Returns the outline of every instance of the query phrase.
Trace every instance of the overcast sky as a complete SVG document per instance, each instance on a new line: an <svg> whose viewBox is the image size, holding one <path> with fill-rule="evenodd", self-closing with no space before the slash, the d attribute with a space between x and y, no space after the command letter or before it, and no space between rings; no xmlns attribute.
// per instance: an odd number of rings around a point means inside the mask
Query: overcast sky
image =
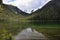
<svg viewBox="0 0 60 40"><path fill-rule="evenodd" d="M27 10L27 13L30 13L32 9L33 10L38 10L36 9L41 8L50 1L52 0L3 0L3 3L6 4L13 5L17 7L22 10L22 11Z"/></svg>

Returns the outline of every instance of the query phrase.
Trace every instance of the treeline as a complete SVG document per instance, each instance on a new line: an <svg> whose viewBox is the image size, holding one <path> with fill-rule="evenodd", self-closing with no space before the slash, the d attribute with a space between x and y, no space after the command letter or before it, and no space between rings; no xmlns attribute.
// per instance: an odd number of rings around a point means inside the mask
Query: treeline
<svg viewBox="0 0 60 40"><path fill-rule="evenodd" d="M45 20L46 21L51 20L55 21L53 20L60 20L60 9L59 11L60 7L59 9L58 6L53 2L49 2L49 3L45 5L42 9L38 9L38 10L32 13L33 14L34 14L36 15L29 19L30 20Z"/></svg>
<svg viewBox="0 0 60 40"><path fill-rule="evenodd" d="M0 4L2 4L2 0L0 0Z"/></svg>

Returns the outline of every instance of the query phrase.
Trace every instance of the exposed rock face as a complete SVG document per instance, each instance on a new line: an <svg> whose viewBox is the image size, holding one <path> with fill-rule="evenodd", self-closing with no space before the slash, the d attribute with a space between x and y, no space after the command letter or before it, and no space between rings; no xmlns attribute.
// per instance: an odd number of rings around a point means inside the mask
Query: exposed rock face
<svg viewBox="0 0 60 40"><path fill-rule="evenodd" d="M47 40L47 38L45 38L45 36L41 33L40 33L33 29L33 32L31 28L26 28L28 29L25 29L19 33L19 34L14 37L15 39L16 40L34 40L32 39L39 40Z"/></svg>

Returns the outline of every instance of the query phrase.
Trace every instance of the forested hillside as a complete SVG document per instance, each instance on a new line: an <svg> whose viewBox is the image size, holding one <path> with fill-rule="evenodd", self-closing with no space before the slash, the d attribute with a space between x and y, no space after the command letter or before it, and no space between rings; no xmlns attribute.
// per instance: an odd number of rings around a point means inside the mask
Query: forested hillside
<svg viewBox="0 0 60 40"><path fill-rule="evenodd" d="M32 20L60 20L60 6L56 3L60 2L60 1L56 0L52 0L54 1L51 1L42 8L37 10L38 11L33 12L32 15L34 14L36 15L31 18L29 19Z"/></svg>

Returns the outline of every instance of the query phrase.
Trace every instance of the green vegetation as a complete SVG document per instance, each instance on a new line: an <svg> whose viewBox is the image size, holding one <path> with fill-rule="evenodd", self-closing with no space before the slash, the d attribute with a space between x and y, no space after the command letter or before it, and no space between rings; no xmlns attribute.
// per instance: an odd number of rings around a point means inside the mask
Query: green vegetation
<svg viewBox="0 0 60 40"><path fill-rule="evenodd" d="M34 25L32 27L38 31L42 33L50 40L60 40L60 10L58 9L60 9L57 5L52 2L49 2L49 3L42 8L43 9L38 9L38 10L32 13L32 15L35 15L30 18L27 20L31 20L31 23L30 21L31 25Z"/></svg>
<svg viewBox="0 0 60 40"><path fill-rule="evenodd" d="M30 20L45 20L43 21L54 20L52 21L56 20L60 20L60 9L59 11L60 8L57 7L57 5L51 2L51 3L46 4L42 9L39 9L31 14L35 15L34 14L36 15L31 18L28 19Z"/></svg>
<svg viewBox="0 0 60 40"><path fill-rule="evenodd" d="M30 27L37 30L37 31L42 33L50 40L60 40L60 21L56 21L60 19L59 12L58 13L57 9L55 9L54 5L52 8L52 5L51 5L47 7L47 6L40 10L39 8L36 12L32 12L34 13L30 16L23 16L17 13L16 15L16 13L13 9L14 12L13 12L9 9L5 7L1 7L4 5L0 5L0 40L3 40L10 39L11 36L12 40L14 40L13 37L14 36L20 32L22 30L26 28Z"/></svg>
<svg viewBox="0 0 60 40"><path fill-rule="evenodd" d="M4 28L2 29L0 29L0 40L11 40L9 39L13 40L14 39L12 34L11 33L7 33L9 32Z"/></svg>
<svg viewBox="0 0 60 40"><path fill-rule="evenodd" d="M2 0L0 0L0 4L2 4Z"/></svg>
<svg viewBox="0 0 60 40"><path fill-rule="evenodd" d="M14 34L15 35L23 29L23 25L25 21L27 18L27 17L13 13L13 12L5 7L2 6L4 5L0 5L0 40L7 40L8 39L9 40L11 38L9 37L13 38ZM12 39L12 40L13 40L14 39Z"/></svg>
<svg viewBox="0 0 60 40"><path fill-rule="evenodd" d="M60 40L60 28L37 28L37 32L38 31L42 33L50 40Z"/></svg>

